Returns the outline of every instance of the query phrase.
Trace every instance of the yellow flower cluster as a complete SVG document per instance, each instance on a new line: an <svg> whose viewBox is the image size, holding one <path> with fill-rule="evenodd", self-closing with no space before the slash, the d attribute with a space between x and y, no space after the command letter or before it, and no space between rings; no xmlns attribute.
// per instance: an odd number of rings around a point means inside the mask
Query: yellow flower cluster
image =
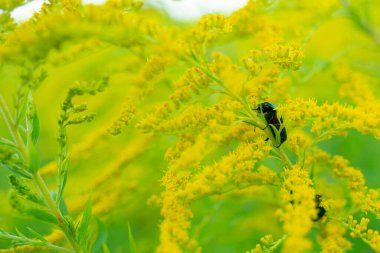
<svg viewBox="0 0 380 253"><path fill-rule="evenodd" d="M336 135L346 135L347 129L355 129L360 132L365 134L370 133L378 139L380 139L380 118L378 110L368 109L364 111L362 107L355 107L345 106L337 103L331 104L326 103L319 106L315 100L291 99L286 102L286 106L281 107L279 109L287 120L287 125L302 127L306 125L311 121L311 132L316 133L316 138L315 142L323 140L329 139Z"/></svg>
<svg viewBox="0 0 380 253"><path fill-rule="evenodd" d="M199 173L192 177L180 193L180 196L190 201L205 195L219 194L223 192L229 184L235 185L272 184L276 178L276 173L264 167L260 167L259 171L252 171L253 166L257 161L262 159L267 155L268 149L263 149L255 144L251 144L247 143L240 146L232 153L225 157L220 161L213 165L207 166Z"/></svg>
<svg viewBox="0 0 380 253"><path fill-rule="evenodd" d="M161 210L164 220L161 224L161 239L157 252L182 252L181 249L187 249L200 250L195 241L190 239L189 235L190 221L192 214L190 207L190 203L204 196L208 196L228 192L232 189L240 189L254 185L274 185L277 179L277 174L264 166L260 166L256 171L252 169L255 163L263 159L268 155L270 149L262 139L253 138L251 142L241 143L237 149L224 157L219 161L214 164L200 168L198 173L192 175L187 168L199 165L200 160L205 156L205 137L202 133L199 139L193 144L187 140L187 144L182 141L177 144L186 146L180 150L181 155L176 159L173 157L177 157L172 150L166 155L170 158L170 166L163 179L163 183L166 189L161 195L159 202L162 207ZM213 149L207 146L208 151Z"/></svg>
<svg viewBox="0 0 380 253"><path fill-rule="evenodd" d="M260 245L262 244L257 244L254 249L251 250L246 252L247 253L257 253L274 252L279 246L286 238L286 236L284 236L276 241L274 241L273 237L270 233L269 235L266 235L260 239L261 243L265 246Z"/></svg>
<svg viewBox="0 0 380 253"><path fill-rule="evenodd" d="M249 55L249 56L245 58L244 57L242 61L245 67L250 73L253 77L254 76L258 75L261 71L263 67L261 64L261 62L262 52L257 50L252 50Z"/></svg>
<svg viewBox="0 0 380 253"><path fill-rule="evenodd" d="M120 114L112 123L112 124L107 130L110 134L115 135L120 134L123 126L127 126L133 118L136 112L136 108L135 104L131 101L130 100L126 102L125 102L123 106L123 108Z"/></svg>
<svg viewBox="0 0 380 253"><path fill-rule="evenodd" d="M199 94L201 89L205 89L209 84L209 79L200 69L195 67L187 70L177 83L178 88L170 95L169 100L157 106L154 113L148 115L138 123L137 127L146 132L158 130L161 122L168 118L171 114L177 110L182 106L186 104L191 100L193 95Z"/></svg>
<svg viewBox="0 0 380 253"><path fill-rule="evenodd" d="M372 107L376 100L374 96L373 88L371 85L371 81L368 77L361 73L355 71L346 67L339 67L336 72L336 78L339 83L341 83L341 88L340 86L339 94L342 98L346 98L351 100L357 105L364 109L370 107Z"/></svg>
<svg viewBox="0 0 380 253"><path fill-rule="evenodd" d="M193 252L197 249L197 245L195 241L190 239L188 232L190 226L190 222L189 220L193 215L190 208L189 203L177 197L177 190L187 181L187 176L185 175L181 177L177 176L169 170L162 179L162 182L166 189L166 191L161 195L160 202L162 206L161 210L161 214L164 218L160 226L160 244L155 252L162 253L170 252L179 253L186 249L190 250Z"/></svg>
<svg viewBox="0 0 380 253"><path fill-rule="evenodd" d="M155 82L159 82L160 78L160 74L164 72L166 67L170 64L169 63L166 58L159 56L155 56L157 57L153 57L147 61L137 74L134 75L131 81L131 84L143 89L145 88L142 95L146 95L146 93L151 91L153 89L153 85Z"/></svg>
<svg viewBox="0 0 380 253"><path fill-rule="evenodd" d="M303 170L298 166L295 166L291 169L284 170L284 182L281 191L282 198L284 202L284 208L278 212L284 224L284 231L287 236L283 246L283 252L308 252L311 248L311 243L307 236L313 224L313 219L317 218L316 199L316 194L307 171Z"/></svg>
<svg viewBox="0 0 380 253"><path fill-rule="evenodd" d="M170 97L171 102L178 108L180 107L180 104L188 102L191 98L192 93L193 94L199 94L200 90L205 88L209 85L210 81L208 77L198 68L194 68L187 70L183 77L180 81L182 87L178 88ZM187 85L183 85L184 82Z"/></svg>
<svg viewBox="0 0 380 253"><path fill-rule="evenodd" d="M156 126L156 129L161 132L174 132L183 131L187 129L194 131L202 128L207 126L211 128L213 127L217 127L221 125L228 126L232 124L235 119L235 115L230 109L228 103L223 103L220 105L216 105L209 108L197 108L189 107L182 112L178 117L171 119L167 120Z"/></svg>
<svg viewBox="0 0 380 253"><path fill-rule="evenodd" d="M271 44L278 43L282 38L282 32L276 23L269 19L262 11L267 5L268 1L264 0L249 0L247 5L235 12L231 15L230 20L233 26L233 35L237 37L241 36L248 37L252 42L256 43L261 46L266 46Z"/></svg>
<svg viewBox="0 0 380 253"><path fill-rule="evenodd" d="M348 227L351 231L350 235L355 238L355 237L359 237L360 238L366 243L376 252L380 252L380 236L379 231L368 229L368 225L370 221L368 218L361 218L360 222L359 222L352 217L354 216L349 216L347 223Z"/></svg>
<svg viewBox="0 0 380 253"><path fill-rule="evenodd" d="M90 39L77 44L72 46L68 48L64 51L63 52L59 51L54 51L48 56L47 61L51 62L53 65L58 66L69 63L78 58L91 53L92 52L99 50L107 46L99 40L95 39Z"/></svg>
<svg viewBox="0 0 380 253"><path fill-rule="evenodd" d="M272 46L265 49L270 59L281 68L284 69L297 70L300 68L302 61L303 54L301 50L299 45L295 44L288 44L282 45L278 44L273 46Z"/></svg>
<svg viewBox="0 0 380 253"><path fill-rule="evenodd" d="M0 253L32 253L37 251L42 253L47 252L51 252L51 250L45 247L36 246L20 245L19 246L8 249L0 249ZM43 237L47 240L47 241L54 244L57 244L64 239L64 234L59 230L54 230L48 235Z"/></svg>
<svg viewBox="0 0 380 253"><path fill-rule="evenodd" d="M108 0L106 3L107 5L112 7L115 8L124 8L129 11L132 10L138 9L142 7L143 3L142 1L136 0Z"/></svg>
<svg viewBox="0 0 380 253"><path fill-rule="evenodd" d="M9 10L25 1L0 0L1 15L0 60L4 65L5 80L19 70L16 65L32 65L36 69L32 76L45 67L51 72L41 93L53 91L59 94L64 87L57 81L65 71L76 70L72 78L85 79L87 75L99 74L94 69L110 72L111 92L94 102L103 110L97 122L111 127L107 128L94 126L98 130L85 132L79 129L74 130L73 142L80 144L64 148L70 151L70 178L64 199L73 215L78 215L83 208L88 191L93 191L93 214L107 217L117 208L123 208L121 214L137 223L141 222L143 209L147 198L159 205L161 214L159 244L155 251L162 253L201 252L202 247L207 251L217 251L215 245L203 245L203 220L198 224L198 212L223 201L234 202L228 209L221 210L221 214L236 218L231 222L220 219L216 225L236 226L240 241L249 241L263 228L263 234L284 235L275 241L271 235L265 235L250 253L272 252L281 248L283 252L312 252L317 239L324 252L344 252L352 247L346 236L346 228L379 252L379 233L368 228L367 212L380 217L380 191L366 186L363 172L338 155L331 155L316 147L316 143L347 134L351 128L380 140L380 103L377 98L376 80L350 68L342 68L337 59L328 60L311 58L319 41L310 39L316 31L324 35L334 28L333 23L342 21L342 16L324 25L331 13L341 8L339 0L317 2L250 0L247 5L230 16L215 14L203 16L195 26L179 25L150 9L140 9L143 3L132 0L109 0L103 5L82 5L80 0L50 1L29 21L18 26L10 19ZM314 97L317 70L325 78L334 73L342 100L330 103L304 98L305 80L309 80L307 88ZM276 119L283 121L288 134L287 141L279 148L271 127ZM53 154L48 152L41 157L43 165L39 172L47 179L58 169L51 162ZM152 252L158 240L152 232L150 241L138 234L138 249L142 252ZM274 118L257 110L264 101L277 105ZM107 108L120 108L126 93L129 99L110 125L113 115L105 114ZM54 231L47 239L65 247L64 234ZM359 222L350 217L347 225L339 218L357 214L366 216ZM341 47L333 49L334 39L324 51L335 51L342 58ZM160 221L158 209L155 217L142 220L155 225ZM127 125L130 133L114 138L106 132L116 135ZM292 15L301 15L303 24L296 24L300 19L285 20ZM13 163L12 156L4 151L3 159ZM51 113L39 105L44 119ZM26 246L15 248L30 253L33 248ZM43 136L54 136L47 126ZM38 149L49 142L40 138ZM85 107L68 106L70 110L80 110ZM277 209L281 222L273 217ZM235 205L236 200L250 205ZM80 183L84 185L80 189L72 186ZM86 120L75 118L70 123ZM367 34L375 30L368 26ZM166 149L165 161L161 158ZM317 13L324 17L317 20ZM311 233L313 227L318 235ZM132 127L135 121L138 129Z"/></svg>
<svg viewBox="0 0 380 253"><path fill-rule="evenodd" d="M149 36L156 37L160 30L156 22L140 15L136 15L133 11L122 13L117 8L110 5L103 6L89 5L81 7L80 12L78 9L79 1L68 0L63 2L45 3L40 13L35 14L34 18L23 23L13 32L7 37L5 42L0 48L0 59L12 62L21 63L27 61L39 61L46 58L52 50L61 46L67 41L90 37L97 39L109 44L121 46L128 48L133 46L145 36ZM31 44L40 46L31 48ZM130 6L134 6L132 2Z"/></svg>
<svg viewBox="0 0 380 253"><path fill-rule="evenodd" d="M319 149L315 148L313 152L313 159L323 167L327 167L327 171L334 174L337 178L342 179L346 181L353 204L354 204L353 209L359 209L365 214L368 212L372 213L378 217L380 217L380 193L378 189L373 189L366 186L365 180L362 171L357 168L350 166L348 160L341 156L333 156ZM341 209L342 207L335 206L335 209Z"/></svg>
<svg viewBox="0 0 380 253"><path fill-rule="evenodd" d="M346 229L344 225L334 221L330 221L332 222L328 222L322 226L321 227L321 232L319 236L319 242L322 248L322 253L331 253L333 252L338 253L342 253L346 251L346 250L350 250L352 247L351 243L345 238L346 230Z"/></svg>
<svg viewBox="0 0 380 253"><path fill-rule="evenodd" d="M345 179L348 181L348 185L351 191L354 202L358 204L362 203L364 195L367 189L366 185L365 187L365 182L364 177L361 171L352 167L348 166L348 161L343 158L344 157L338 156L334 156L332 161L331 163L333 171L336 176L340 178Z"/></svg>
<svg viewBox="0 0 380 253"><path fill-rule="evenodd" d="M380 190L378 189L372 189L370 188L367 192L364 199L362 205L363 203L362 211L365 212L370 212L374 213L377 217L377 219L380 219Z"/></svg>
<svg viewBox="0 0 380 253"><path fill-rule="evenodd" d="M81 4L80 1L76 0L62 0L61 2L64 9L65 9L69 11L75 11L79 9L77 8L79 8Z"/></svg>
<svg viewBox="0 0 380 253"><path fill-rule="evenodd" d="M0 249L0 253L27 253L36 252L37 249L38 251L39 252L43 253L46 252L50 252L52 251L46 248L47 247L35 246L18 246L13 248L7 249Z"/></svg>
<svg viewBox="0 0 380 253"><path fill-rule="evenodd" d="M202 44L217 38L232 31L232 27L227 17L223 15L219 14L211 14L203 17L199 20L196 28L192 31L191 35L193 38L191 39L200 44Z"/></svg>

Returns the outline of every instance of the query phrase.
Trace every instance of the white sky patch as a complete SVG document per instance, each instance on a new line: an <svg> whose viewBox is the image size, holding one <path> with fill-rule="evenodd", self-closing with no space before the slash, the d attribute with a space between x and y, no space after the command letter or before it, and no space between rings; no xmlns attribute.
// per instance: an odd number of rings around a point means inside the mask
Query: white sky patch
<svg viewBox="0 0 380 253"><path fill-rule="evenodd" d="M194 21L198 19L202 16L209 13L219 13L227 15L244 6L248 0L145 0L145 6L156 8L167 13L171 18L180 21ZM32 17L34 12L38 12L41 8L43 3L48 1L46 0L35 0L28 3L23 6L16 8L11 14L14 19L18 22L22 22ZM82 0L82 4L102 4L107 0Z"/></svg>
<svg viewBox="0 0 380 253"><path fill-rule="evenodd" d="M102 4L106 2L106 0L82 0L82 3L85 4Z"/></svg>
<svg viewBox="0 0 380 253"><path fill-rule="evenodd" d="M34 13L39 11L45 1L43 0L35 0L33 1L28 3L15 9L11 12L11 16L17 21L15 22L22 22L27 20L32 17Z"/></svg>
<svg viewBox="0 0 380 253"><path fill-rule="evenodd" d="M248 0L148 0L144 3L149 7L153 7L161 10L165 12L172 18L179 21L193 21L198 19L204 15L210 13L231 14L232 12L245 6Z"/></svg>

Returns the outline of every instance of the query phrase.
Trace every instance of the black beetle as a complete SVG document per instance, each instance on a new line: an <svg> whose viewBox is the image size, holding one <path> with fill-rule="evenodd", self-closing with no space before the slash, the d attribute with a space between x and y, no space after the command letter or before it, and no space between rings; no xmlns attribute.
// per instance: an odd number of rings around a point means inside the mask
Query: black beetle
<svg viewBox="0 0 380 253"><path fill-rule="evenodd" d="M316 209L318 210L317 217L318 218L313 219L313 221L317 221L321 219L326 213L326 209L322 206L321 205L322 199L322 195L318 194L316 194L315 197Z"/></svg>
<svg viewBox="0 0 380 253"><path fill-rule="evenodd" d="M277 115L276 106L273 104L269 102L264 102L260 104L259 103L258 108L254 109L264 114L265 119L267 123L266 127L263 130L271 124L278 130L280 130L281 125L283 124L283 120L282 117L278 118ZM280 132L280 143L277 147L277 148L281 146L287 139L287 133L285 128L284 126ZM271 129L273 136L275 136L275 133L271 126L270 130ZM269 138L265 139L268 140Z"/></svg>
<svg viewBox="0 0 380 253"><path fill-rule="evenodd" d="M315 207L317 210L317 217L311 220L315 221L314 222L318 221L323 217L324 217L327 211L326 210L323 206L321 206L322 199L322 195L318 194L316 194L314 199L315 203ZM293 206L294 204L294 200L291 200L290 202ZM293 193L292 189L290 192L291 196Z"/></svg>

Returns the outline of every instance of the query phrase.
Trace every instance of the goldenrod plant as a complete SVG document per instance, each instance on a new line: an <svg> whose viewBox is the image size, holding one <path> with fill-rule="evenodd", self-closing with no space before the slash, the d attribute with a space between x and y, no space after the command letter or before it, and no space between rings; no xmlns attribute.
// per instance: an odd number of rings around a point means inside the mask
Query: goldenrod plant
<svg viewBox="0 0 380 253"><path fill-rule="evenodd" d="M0 0L0 111L2 116L0 147L0 252L70 252L74 253L143 252L171 253L190 252L325 252L380 252L380 200L378 160L380 149L379 61L380 57L380 2L372 0L284 1L252 0L231 15L209 14L190 24L172 20L156 10L145 8L143 2L131 0L109 0L101 5L83 5L80 0L50 0L29 20L19 24L12 19L10 12L29 1Z"/></svg>

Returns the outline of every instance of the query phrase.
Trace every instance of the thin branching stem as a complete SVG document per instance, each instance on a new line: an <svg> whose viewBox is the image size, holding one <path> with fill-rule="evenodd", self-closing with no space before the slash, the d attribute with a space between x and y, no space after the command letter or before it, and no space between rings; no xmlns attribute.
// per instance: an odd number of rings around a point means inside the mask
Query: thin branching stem
<svg viewBox="0 0 380 253"><path fill-rule="evenodd" d="M1 93L0 95L0 110L3 116L5 122L9 130L9 132L13 140L17 143L16 137L14 133L14 123L12 117L12 116L4 98L3 97Z"/></svg>
<svg viewBox="0 0 380 253"><path fill-rule="evenodd" d="M208 67L207 62L207 60L204 56L203 59L205 62L205 68L197 58L193 59L194 63L210 78L220 85L221 85L225 92L227 94L234 99L243 105L244 108L251 118L251 120L255 122L256 126L264 131L269 139L270 139L273 145L276 146L278 145L276 140L271 131L269 127L266 127L264 123L258 120L255 120L256 117L249 106L242 98L233 94L224 83L221 79L216 76ZM280 158L284 164L284 165L290 169L293 167L292 163L286 154L284 150L280 147L275 147L278 149Z"/></svg>
<svg viewBox="0 0 380 253"><path fill-rule="evenodd" d="M282 147L279 147L277 148L281 157L281 160L285 162L286 166L288 166L290 170L292 168L292 164L290 160L286 154Z"/></svg>
<svg viewBox="0 0 380 253"><path fill-rule="evenodd" d="M32 239L25 237L18 236L13 234L8 234L8 233L5 235L1 235L0 233L0 238L4 239L13 240L11 241L21 242L27 244L43 247L45 247L55 251L55 252L74 253L72 250L52 244L48 242L41 241L36 241Z"/></svg>
<svg viewBox="0 0 380 253"><path fill-rule="evenodd" d="M65 224L63 216L57 205L53 199L45 182L41 175L40 175L38 171L33 174L32 179L34 183L42 195L51 213L57 218L60 228L64 233L71 246L76 253L80 253L82 252L78 244L75 239L74 235L70 233L68 228ZM26 148L25 144L22 139L18 126L15 126L13 118L5 101L0 93L0 107L2 114L10 133L22 155L27 165L29 160L29 155Z"/></svg>

